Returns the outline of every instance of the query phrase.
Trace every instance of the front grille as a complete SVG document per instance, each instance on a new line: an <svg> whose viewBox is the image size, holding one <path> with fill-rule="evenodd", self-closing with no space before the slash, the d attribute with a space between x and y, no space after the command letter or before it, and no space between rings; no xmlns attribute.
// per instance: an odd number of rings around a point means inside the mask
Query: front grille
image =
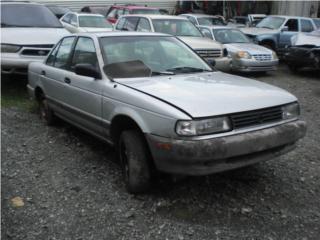
<svg viewBox="0 0 320 240"><path fill-rule="evenodd" d="M245 127L268 123L280 121L282 120L282 107L280 106L276 106L278 107L274 107L256 110L238 113L232 114L230 116L232 123L234 129L237 129Z"/></svg>
<svg viewBox="0 0 320 240"><path fill-rule="evenodd" d="M46 56L50 51L51 50L45 49L24 49L21 53L22 55L35 56Z"/></svg>
<svg viewBox="0 0 320 240"><path fill-rule="evenodd" d="M220 49L203 49L199 50L196 50L196 51L201 57L206 59L207 58L217 58L222 56L222 50Z"/></svg>
<svg viewBox="0 0 320 240"><path fill-rule="evenodd" d="M271 61L272 59L272 55L270 54L256 54L252 56L258 61Z"/></svg>

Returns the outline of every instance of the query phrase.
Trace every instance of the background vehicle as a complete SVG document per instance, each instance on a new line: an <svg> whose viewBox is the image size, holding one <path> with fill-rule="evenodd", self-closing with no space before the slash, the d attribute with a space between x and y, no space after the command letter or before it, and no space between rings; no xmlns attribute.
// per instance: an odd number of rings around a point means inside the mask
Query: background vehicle
<svg viewBox="0 0 320 240"><path fill-rule="evenodd" d="M223 17L217 16L213 16L205 14L182 14L178 16L186 17L186 18L190 21L196 26L203 25L216 25L221 26L226 25L225 21L224 21Z"/></svg>
<svg viewBox="0 0 320 240"><path fill-rule="evenodd" d="M63 7L55 5L46 5L47 8L59 19L64 15L69 12L71 12L71 10L65 7Z"/></svg>
<svg viewBox="0 0 320 240"><path fill-rule="evenodd" d="M53 46L60 38L68 33L63 27L59 21L49 9L43 5L34 3L22 2L1 2L1 69L2 73L26 73L28 64L33 61L43 61Z"/></svg>
<svg viewBox="0 0 320 240"><path fill-rule="evenodd" d="M115 26L115 30L126 31L158 32L159 32L173 35L177 37L188 45L198 53L202 57L207 61L211 62L215 61L215 67L220 70L226 71L229 70L229 66L230 60L227 55L227 51L225 51L220 43L204 38L202 34L197 27L196 27L188 20L184 17L175 16L159 15L129 15L127 16L122 16L118 21Z"/></svg>
<svg viewBox="0 0 320 240"><path fill-rule="evenodd" d="M259 45L255 44L238 29L234 28L219 26L199 26L200 29L205 36L209 38L219 42L223 44L232 58L231 69L235 71L250 72L262 72L276 70L276 66L278 65L278 58L275 52L269 49Z"/></svg>
<svg viewBox="0 0 320 240"><path fill-rule="evenodd" d="M229 20L229 24L228 25L232 27L239 27L237 28L244 27L253 27L257 25L260 21L266 17L266 15L264 14L248 14L248 16L236 16Z"/></svg>
<svg viewBox="0 0 320 240"><path fill-rule="evenodd" d="M261 45L272 49L277 51L277 53L281 56L283 55L287 47L291 45L291 37L299 32L310 32L316 29L316 25L314 23L311 18L300 17L288 16L275 16L269 16L265 18L253 28L241 28L241 32L242 31L249 37Z"/></svg>
<svg viewBox="0 0 320 240"><path fill-rule="evenodd" d="M94 5L92 6L88 5L90 6L85 6L82 8L81 8L80 12L88 13L99 14L104 15L102 16L107 17L107 14L111 6L112 5Z"/></svg>
<svg viewBox="0 0 320 240"><path fill-rule="evenodd" d="M112 144L116 147L122 167L127 188L131 192L136 193L145 191L150 187L153 170L158 170L170 173L190 175L202 175L234 169L269 159L292 150L296 141L305 135L306 125L304 121L299 120L299 106L295 97L283 90L261 82L213 71L210 66L182 42L170 35L146 33L108 32L110 33L86 33L65 37L56 46L44 63L31 63L29 67L29 81L28 88L30 95L39 102L41 118L48 124L52 124L55 115Z"/></svg>
<svg viewBox="0 0 320 240"><path fill-rule="evenodd" d="M310 33L300 33L292 37L291 42L292 40L292 46L288 48L288 50L284 57L284 59L288 65L291 70L295 72L301 69L306 67L311 68L320 69L320 29L317 30Z"/></svg>
<svg viewBox="0 0 320 240"><path fill-rule="evenodd" d="M111 6L107 15L107 19L110 23L115 24L119 17L123 15L136 14L162 14L163 12L162 10L162 13L159 9L150 7L135 5L115 5Z"/></svg>
<svg viewBox="0 0 320 240"><path fill-rule="evenodd" d="M63 16L60 21L66 29L72 33L82 32L86 32L107 31L112 31L113 29L112 25L108 22L107 22L103 16L99 14L95 14L77 13L70 12Z"/></svg>

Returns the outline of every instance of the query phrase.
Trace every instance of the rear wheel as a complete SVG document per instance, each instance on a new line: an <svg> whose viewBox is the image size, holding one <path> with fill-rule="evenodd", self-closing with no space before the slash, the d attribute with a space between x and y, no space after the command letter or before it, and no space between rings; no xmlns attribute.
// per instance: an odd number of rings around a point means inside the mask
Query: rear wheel
<svg viewBox="0 0 320 240"><path fill-rule="evenodd" d="M119 156L123 172L124 179L126 186L127 190L131 193L139 193L146 192L150 188L151 182L151 170L149 164L150 156L143 134L136 130L127 130L122 132L120 138L118 148Z"/></svg>
<svg viewBox="0 0 320 240"><path fill-rule="evenodd" d="M54 113L50 107L49 106L47 100L44 96L41 96L41 97L38 102L39 104L39 112L40 118L46 125L50 126L54 124L56 119L55 118Z"/></svg>
<svg viewBox="0 0 320 240"><path fill-rule="evenodd" d="M296 73L299 71L299 67L296 65L292 64L288 64L289 69L293 72Z"/></svg>

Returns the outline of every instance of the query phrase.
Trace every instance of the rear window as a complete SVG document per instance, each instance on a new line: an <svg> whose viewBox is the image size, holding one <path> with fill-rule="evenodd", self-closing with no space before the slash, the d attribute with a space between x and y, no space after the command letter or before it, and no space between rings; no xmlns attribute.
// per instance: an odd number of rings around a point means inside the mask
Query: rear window
<svg viewBox="0 0 320 240"><path fill-rule="evenodd" d="M46 7L42 5L26 4L1 4L1 27L36 27L43 28L62 28L62 25L52 12Z"/></svg>
<svg viewBox="0 0 320 240"><path fill-rule="evenodd" d="M103 16L79 16L79 26L82 27L102 28L112 28L112 25L108 22L106 20Z"/></svg>

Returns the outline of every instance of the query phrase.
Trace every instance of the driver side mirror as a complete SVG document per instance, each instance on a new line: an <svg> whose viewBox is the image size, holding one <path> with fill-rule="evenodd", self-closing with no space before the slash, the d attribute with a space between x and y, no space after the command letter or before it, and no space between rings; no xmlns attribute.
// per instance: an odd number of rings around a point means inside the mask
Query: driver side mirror
<svg viewBox="0 0 320 240"><path fill-rule="evenodd" d="M284 32L289 30L288 27L289 26L285 26L281 28L281 32Z"/></svg>
<svg viewBox="0 0 320 240"><path fill-rule="evenodd" d="M79 75L84 76L91 77L95 79L101 79L101 73L91 64L77 64L76 66L75 64L75 69L74 69L76 74Z"/></svg>

